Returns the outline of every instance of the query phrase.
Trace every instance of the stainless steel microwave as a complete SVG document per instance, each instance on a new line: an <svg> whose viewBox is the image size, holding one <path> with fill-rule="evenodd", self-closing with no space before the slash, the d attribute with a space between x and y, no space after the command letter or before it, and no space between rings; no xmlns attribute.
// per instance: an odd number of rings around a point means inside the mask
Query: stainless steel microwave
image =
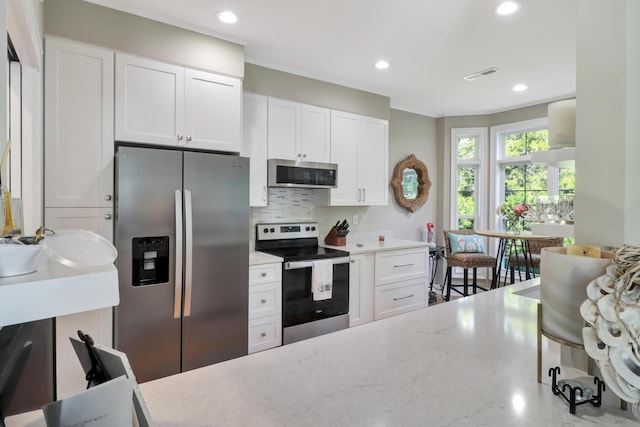
<svg viewBox="0 0 640 427"><path fill-rule="evenodd" d="M268 159L268 185L271 187L291 187L314 188L337 188L337 164L297 161L278 159Z"/></svg>

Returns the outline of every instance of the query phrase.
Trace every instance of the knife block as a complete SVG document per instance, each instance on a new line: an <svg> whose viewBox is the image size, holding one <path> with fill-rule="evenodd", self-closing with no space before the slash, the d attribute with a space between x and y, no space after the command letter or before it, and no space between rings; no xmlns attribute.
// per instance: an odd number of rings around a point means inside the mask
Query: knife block
<svg viewBox="0 0 640 427"><path fill-rule="evenodd" d="M338 232L335 226L331 228L331 229L327 235L324 240L325 244L333 246L345 246L346 244L346 237L338 237L337 232L338 234Z"/></svg>

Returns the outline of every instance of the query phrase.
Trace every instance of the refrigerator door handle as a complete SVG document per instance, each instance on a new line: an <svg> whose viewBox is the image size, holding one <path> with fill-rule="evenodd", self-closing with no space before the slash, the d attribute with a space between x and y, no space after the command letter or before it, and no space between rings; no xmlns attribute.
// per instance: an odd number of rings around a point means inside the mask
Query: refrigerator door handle
<svg viewBox="0 0 640 427"><path fill-rule="evenodd" d="M183 241L182 228L183 223L182 214L182 192L179 190L175 190L175 225L176 229L175 234L175 248L176 253L175 258L174 298L174 312L173 317L176 319L181 317L182 285L182 251L183 246L182 241Z"/></svg>
<svg viewBox="0 0 640 427"><path fill-rule="evenodd" d="M185 189L185 268L185 290L184 317L190 317L192 293L192 288L193 240L193 228L192 205L191 191Z"/></svg>

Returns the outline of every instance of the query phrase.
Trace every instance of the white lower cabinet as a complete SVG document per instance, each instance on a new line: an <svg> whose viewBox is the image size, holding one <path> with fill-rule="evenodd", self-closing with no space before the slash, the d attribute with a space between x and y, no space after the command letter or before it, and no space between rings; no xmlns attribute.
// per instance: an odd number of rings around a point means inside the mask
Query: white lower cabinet
<svg viewBox="0 0 640 427"><path fill-rule="evenodd" d="M92 337L95 343L112 347L112 308L106 308L56 317L56 332L55 336L56 350L56 394L58 399L63 398L84 391L87 385L83 369L71 344L69 337L78 338L77 331L81 330Z"/></svg>
<svg viewBox="0 0 640 427"><path fill-rule="evenodd" d="M374 318L377 320L421 308L427 307L428 270L428 247L423 247L407 249L375 252L375 311Z"/></svg>
<svg viewBox="0 0 640 427"><path fill-rule="evenodd" d="M282 345L282 285L282 266L280 262L250 266L249 271L249 298L248 353L253 353Z"/></svg>
<svg viewBox="0 0 640 427"><path fill-rule="evenodd" d="M375 293L375 320L381 319L417 309L426 307L427 303L426 293L426 281L423 279L412 280L377 286Z"/></svg>
<svg viewBox="0 0 640 427"><path fill-rule="evenodd" d="M376 278L376 285L380 285L404 281L415 278L426 278L428 266L428 247L376 252L376 262L375 266Z"/></svg>
<svg viewBox="0 0 640 427"><path fill-rule="evenodd" d="M86 381L81 367L69 340L69 336L77 338L77 331L81 330L92 337L96 343L111 347L113 338L112 329L112 307L73 314L56 318L56 331L55 335L56 347L56 389L58 398L64 397L86 390ZM82 229L94 232L111 242L113 235L112 208L47 208L45 210L45 218L44 225L48 228L55 230L66 229Z"/></svg>
<svg viewBox="0 0 640 427"><path fill-rule="evenodd" d="M282 345L282 322L281 315L276 315L256 319L249 321L249 347L248 352L249 354L276 347Z"/></svg>
<svg viewBox="0 0 640 427"><path fill-rule="evenodd" d="M349 297L349 326L352 327L368 323L374 320L374 264L375 258L373 253L368 253L364 254L350 255L350 267L349 286L350 290Z"/></svg>

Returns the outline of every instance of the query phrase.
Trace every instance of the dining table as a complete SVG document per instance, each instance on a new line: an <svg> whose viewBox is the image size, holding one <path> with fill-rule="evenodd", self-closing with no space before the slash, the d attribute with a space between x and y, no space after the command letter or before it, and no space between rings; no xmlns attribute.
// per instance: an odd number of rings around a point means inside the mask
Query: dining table
<svg viewBox="0 0 640 427"><path fill-rule="evenodd" d="M499 239L496 260L496 272L492 280L491 289L500 286L500 279L502 272L502 267L505 267L504 283L502 284L506 285L507 277L506 271L505 258L513 254L522 254L523 265L520 264L520 256L516 256L516 263L515 267L519 270L524 267L526 280L536 277L535 276L531 255L530 242L538 240L545 240L551 237L544 235L535 235L528 231L522 231L517 233L509 232L502 230L476 230L475 233L482 236Z"/></svg>

